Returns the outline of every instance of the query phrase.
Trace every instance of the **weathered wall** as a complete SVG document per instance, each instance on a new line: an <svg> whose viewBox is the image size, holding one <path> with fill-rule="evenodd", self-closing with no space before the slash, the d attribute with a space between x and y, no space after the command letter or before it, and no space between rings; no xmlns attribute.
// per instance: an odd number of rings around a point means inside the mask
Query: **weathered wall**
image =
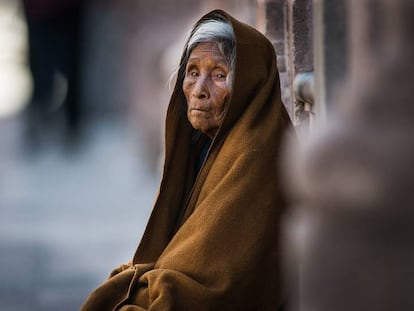
<svg viewBox="0 0 414 311"><path fill-rule="evenodd" d="M262 0L258 2L259 15L258 26L262 29L260 29L271 41L275 49L277 56L277 62L279 71L282 94L282 100L287 108L288 111L291 116L293 115L293 106L287 66L287 47L286 38L287 34L286 1L284 0Z"/></svg>
<svg viewBox="0 0 414 311"><path fill-rule="evenodd" d="M303 98L298 98L294 91L295 80L303 73L313 73L313 6L311 0L262 0L258 2L258 7L265 12L260 15L266 20L259 23L259 25L264 25L264 32L272 42L277 53L279 71L281 80L282 96L283 101L287 108L293 122L299 133L308 130L309 124L310 107L306 106Z"/></svg>

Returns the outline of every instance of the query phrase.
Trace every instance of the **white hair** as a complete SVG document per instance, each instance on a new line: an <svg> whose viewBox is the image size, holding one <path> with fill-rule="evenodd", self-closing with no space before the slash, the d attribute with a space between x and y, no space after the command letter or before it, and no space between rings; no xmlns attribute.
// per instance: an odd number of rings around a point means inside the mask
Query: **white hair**
<svg viewBox="0 0 414 311"><path fill-rule="evenodd" d="M184 77L185 68L189 57L192 51L196 46L198 44L204 42L215 42L218 48L224 56L229 67L229 73L226 80L230 89L232 88L235 59L235 38L232 26L226 20L220 19L208 19L199 23L192 31L185 47L184 55L184 59L178 72Z"/></svg>
<svg viewBox="0 0 414 311"><path fill-rule="evenodd" d="M210 41L222 41L234 42L234 35L233 30L230 24L226 22L219 20L207 20L200 23L195 29L190 37L188 41L188 45L187 50L192 50L198 43Z"/></svg>

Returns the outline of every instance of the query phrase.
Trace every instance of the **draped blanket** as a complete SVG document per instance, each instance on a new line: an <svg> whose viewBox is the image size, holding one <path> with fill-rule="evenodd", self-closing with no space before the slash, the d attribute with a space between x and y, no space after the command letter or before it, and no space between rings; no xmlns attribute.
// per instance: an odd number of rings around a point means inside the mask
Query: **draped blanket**
<svg viewBox="0 0 414 311"><path fill-rule="evenodd" d="M188 180L193 130L187 119L185 111L185 98L181 88L182 80L178 79L168 109L166 123L166 152L163 176L158 197L143 237L131 263L114 271L109 279L91 294L81 310L86 311L135 310L262 310L278 310L286 297L281 285L280 256L280 218L285 206L281 190L278 164L282 137L291 127L289 118L281 101L279 78L273 46L263 35L251 27L236 20L223 11L215 10L204 16L201 20L219 16L230 21L235 33L236 45L236 59L232 97L227 105L224 120L212 142L207 156L190 192L185 190Z"/></svg>

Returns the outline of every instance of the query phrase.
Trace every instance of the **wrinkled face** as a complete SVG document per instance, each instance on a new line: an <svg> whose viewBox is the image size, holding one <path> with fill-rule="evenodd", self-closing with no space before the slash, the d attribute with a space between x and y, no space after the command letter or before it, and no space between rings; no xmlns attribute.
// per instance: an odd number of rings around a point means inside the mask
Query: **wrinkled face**
<svg viewBox="0 0 414 311"><path fill-rule="evenodd" d="M230 89L227 83L227 77L230 69L225 58L214 42L206 42L204 43L199 43L193 50L190 55L187 63L185 77L183 83L183 91L187 101L187 116L193 128L199 130L211 138L213 138L218 129L222 123L224 117L225 105L230 95Z"/></svg>

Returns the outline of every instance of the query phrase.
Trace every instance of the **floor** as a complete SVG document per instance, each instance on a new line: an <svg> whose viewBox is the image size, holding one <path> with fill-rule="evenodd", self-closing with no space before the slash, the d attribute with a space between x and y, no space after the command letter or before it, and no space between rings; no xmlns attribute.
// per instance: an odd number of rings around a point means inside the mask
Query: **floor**
<svg viewBox="0 0 414 311"><path fill-rule="evenodd" d="M52 138L38 150L26 150L21 138L22 128L21 119L0 120L0 306L0 310L11 311L77 310L91 290L106 278L111 269L130 259L142 234L152 206L160 177L148 168L139 136L117 121L101 121L88 128L87 137L79 148L70 152Z"/></svg>

